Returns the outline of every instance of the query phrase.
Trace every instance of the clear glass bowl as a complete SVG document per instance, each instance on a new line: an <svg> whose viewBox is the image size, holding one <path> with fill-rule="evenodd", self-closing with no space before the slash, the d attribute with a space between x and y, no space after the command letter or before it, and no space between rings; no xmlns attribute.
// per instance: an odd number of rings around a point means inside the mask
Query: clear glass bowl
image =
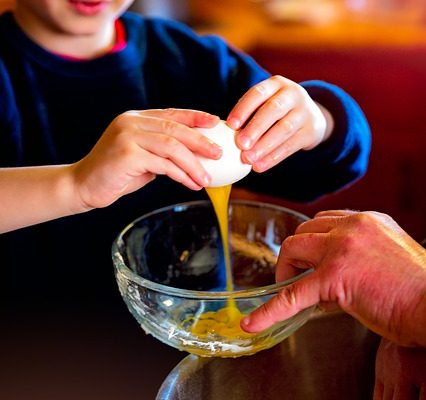
<svg viewBox="0 0 426 400"><path fill-rule="evenodd" d="M229 225L234 291L227 291L223 249L216 216L210 201L206 200L179 204L160 209L140 217L125 228L114 242L112 253L119 290L130 311L145 331L165 343L178 349L203 356L235 357L252 354L275 345L291 334L307 321L314 307L302 311L294 317L276 324L262 332L253 335L217 326L230 316L225 310L234 312L240 318L254 310L273 296L282 288L300 278L301 274L287 281L275 283L275 265L281 244L285 237L294 233L297 226L308 218L301 214L286 208L260 202L244 201L231 201L229 209ZM194 324L204 319L202 330Z"/></svg>

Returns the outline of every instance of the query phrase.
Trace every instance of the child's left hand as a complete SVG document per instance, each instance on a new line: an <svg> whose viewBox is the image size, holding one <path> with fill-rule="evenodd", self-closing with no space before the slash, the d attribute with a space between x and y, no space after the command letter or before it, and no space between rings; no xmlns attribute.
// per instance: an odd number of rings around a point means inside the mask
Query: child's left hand
<svg viewBox="0 0 426 400"><path fill-rule="evenodd" d="M253 165L253 169L257 172L266 171L300 149L309 150L326 140L331 134L333 127L333 119L330 113L322 106L314 102L304 88L298 84L281 76L273 76L252 87L242 97L230 113L226 122L234 129L241 129L237 135L236 141L242 152L242 161Z"/></svg>

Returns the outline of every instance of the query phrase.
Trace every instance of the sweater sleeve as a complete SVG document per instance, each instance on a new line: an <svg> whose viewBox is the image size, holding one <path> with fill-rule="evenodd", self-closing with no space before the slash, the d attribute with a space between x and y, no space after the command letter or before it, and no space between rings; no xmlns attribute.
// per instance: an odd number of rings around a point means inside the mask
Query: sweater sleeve
<svg viewBox="0 0 426 400"><path fill-rule="evenodd" d="M283 197L288 200L305 202L312 201L326 194L334 192L352 183L363 176L366 172L371 145L370 128L363 112L353 98L337 86L321 81L307 81L300 83L313 99L329 110L335 121L334 131L329 139L312 150L306 151L301 150L270 170L260 174L252 173L241 183L248 188L267 193L271 195Z"/></svg>

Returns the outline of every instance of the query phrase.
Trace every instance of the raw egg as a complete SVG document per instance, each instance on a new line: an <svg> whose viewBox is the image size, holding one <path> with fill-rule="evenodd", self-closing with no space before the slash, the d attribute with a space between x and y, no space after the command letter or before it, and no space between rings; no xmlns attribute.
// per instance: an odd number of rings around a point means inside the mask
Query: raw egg
<svg viewBox="0 0 426 400"><path fill-rule="evenodd" d="M224 121L220 121L217 125L212 128L195 128L205 136L217 144L222 148L222 154L221 158L216 160L198 156L201 163L206 171L212 178L209 187L219 187L233 184L248 175L251 170L252 166L241 161L241 151L237 146L235 142L235 136L236 132L227 125Z"/></svg>

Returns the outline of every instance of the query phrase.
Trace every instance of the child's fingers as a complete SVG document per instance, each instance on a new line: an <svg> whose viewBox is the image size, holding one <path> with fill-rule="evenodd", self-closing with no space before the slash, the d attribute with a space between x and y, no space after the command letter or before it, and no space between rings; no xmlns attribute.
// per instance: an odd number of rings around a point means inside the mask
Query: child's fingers
<svg viewBox="0 0 426 400"><path fill-rule="evenodd" d="M297 130L291 127L289 128L294 130L293 134L289 136L286 140L263 157L264 158L259 159L253 163L253 169L257 172L263 172L273 167L278 164L291 155L302 149L306 147L308 143L312 143L312 130L303 126Z"/></svg>
<svg viewBox="0 0 426 400"><path fill-rule="evenodd" d="M176 139L183 144L190 150L206 157L216 159L220 157L222 153L222 149L195 129L191 128L183 123L170 119L161 118L156 116L140 115L135 121L135 127L136 131L144 132L147 131L156 132ZM190 115L194 115L191 112Z"/></svg>
<svg viewBox="0 0 426 400"><path fill-rule="evenodd" d="M263 103L250 118L250 119L244 128L238 133L237 140L238 145L243 149L251 149L265 133L269 131L276 123L284 118L291 127L291 119L286 116L293 111L296 102L295 97L291 93L290 87L288 90L280 90L274 95ZM284 128L287 128L284 124Z"/></svg>
<svg viewBox="0 0 426 400"><path fill-rule="evenodd" d="M264 134L250 150L244 151L242 153L242 157L243 161L253 164L260 160L279 147L283 143L289 139L292 135L302 127L303 123L303 116L295 111L292 111L284 118L279 121Z"/></svg>
<svg viewBox="0 0 426 400"><path fill-rule="evenodd" d="M227 119L228 124L234 129L240 129L255 111L266 101L283 87L288 82L292 82L280 76L274 76L255 85L246 92L231 111Z"/></svg>
<svg viewBox="0 0 426 400"><path fill-rule="evenodd" d="M142 170L147 170L152 173L158 175L166 175L177 182L178 182L193 190L199 190L204 186L197 183L185 170L181 168L177 165L171 160L146 151L144 151L140 158L142 164L140 168Z"/></svg>
<svg viewBox="0 0 426 400"><path fill-rule="evenodd" d="M162 166L170 172L148 168L148 169L155 173L161 173L169 175L173 179L183 183L187 186L189 181L185 179L185 183L179 179L183 178L182 174L176 175L176 167L190 177L191 180L197 184L197 189L206 186L210 183L211 178L202 166L200 162L194 154L182 143L174 137L145 131L145 135L137 135L136 143L144 150L152 154L158 158L171 161L173 167L168 163L160 164L156 158L156 169ZM195 189L191 183L191 188ZM168 174L173 173L173 176Z"/></svg>
<svg viewBox="0 0 426 400"><path fill-rule="evenodd" d="M175 181L180 183L192 190L200 190L206 184L202 185L198 184L196 180L195 180L183 170L175 165L171 160L161 159L161 161L164 167L164 174Z"/></svg>
<svg viewBox="0 0 426 400"><path fill-rule="evenodd" d="M207 128L215 126L219 121L219 117L206 112L197 110L187 109L167 108L169 109L154 109L139 111L141 115L151 116L164 119L169 119L180 123L185 125L189 127L198 127Z"/></svg>
<svg viewBox="0 0 426 400"><path fill-rule="evenodd" d="M261 159L256 161L252 164L253 166L253 170L257 172L263 172L273 167L300 149L300 148L296 134L290 137L283 143L274 149L269 153Z"/></svg>

